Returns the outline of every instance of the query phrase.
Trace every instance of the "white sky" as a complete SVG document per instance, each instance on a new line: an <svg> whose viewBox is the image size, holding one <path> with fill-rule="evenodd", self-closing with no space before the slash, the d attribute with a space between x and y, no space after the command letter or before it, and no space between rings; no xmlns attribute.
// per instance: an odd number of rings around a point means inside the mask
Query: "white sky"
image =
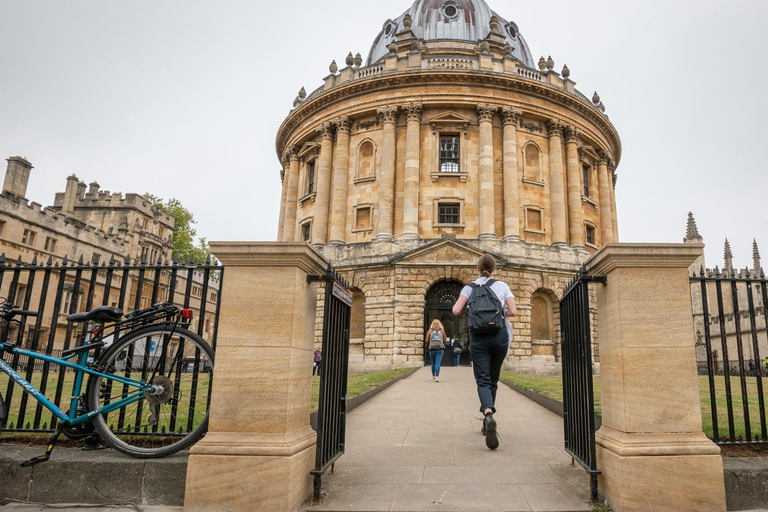
<svg viewBox="0 0 768 512"><path fill-rule="evenodd" d="M302 85L310 92L320 86L333 58L342 66L348 52L366 54L386 18L395 18L410 7L411 0L372 3L353 0L266 2L247 0L68 0L1 0L0 11L0 157L25 156L35 166L27 196L47 206L72 172L87 183L97 180L104 189L179 198L196 216L198 234L212 240L275 240L280 197L279 162L275 152L275 134ZM503 17L518 24L535 57L552 55L558 71L566 62L578 89L589 97L598 90L623 141L623 157L618 169L617 201L622 242L681 242L690 210L707 244L707 265L722 265L724 238L729 237L738 268L751 265L753 236L768 262L768 181L765 158L768 111L766 59L768 55L768 2L757 0L640 0L527 1L489 0L489 5Z"/></svg>

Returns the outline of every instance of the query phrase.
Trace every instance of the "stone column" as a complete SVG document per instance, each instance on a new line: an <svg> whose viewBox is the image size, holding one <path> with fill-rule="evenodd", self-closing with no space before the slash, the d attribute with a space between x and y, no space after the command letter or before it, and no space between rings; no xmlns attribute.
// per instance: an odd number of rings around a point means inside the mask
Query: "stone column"
<svg viewBox="0 0 768 512"><path fill-rule="evenodd" d="M343 116L333 121L336 128L336 140L334 156L333 189L330 234L330 244L341 244L345 243L347 211L348 183L349 155L350 123L348 116Z"/></svg>
<svg viewBox="0 0 768 512"><path fill-rule="evenodd" d="M517 154L516 125L522 114L521 110L511 107L502 107L503 127L503 185L504 207L504 240L520 240L519 195L519 183Z"/></svg>
<svg viewBox="0 0 768 512"><path fill-rule="evenodd" d="M547 127L549 138L550 193L550 202L552 229L552 245L567 246L565 214L565 200L562 151L562 133L564 126L559 120L554 118L547 122Z"/></svg>
<svg viewBox="0 0 768 512"><path fill-rule="evenodd" d="M283 235L282 240L288 242L295 241L296 225L296 216L298 201L300 164L296 147L291 147L286 150L288 160L290 161L287 177L287 184L286 203Z"/></svg>
<svg viewBox="0 0 768 512"><path fill-rule="evenodd" d="M407 119L406 147L404 181L404 203L402 239L419 239L419 211L420 155L420 137L422 113L422 103L412 103L404 107Z"/></svg>
<svg viewBox="0 0 768 512"><path fill-rule="evenodd" d="M320 130L322 141L316 170L315 181L316 195L313 213L311 240L312 245L323 245L327 243L328 239L328 225L331 194L331 166L333 146L333 124L330 122L324 122Z"/></svg>
<svg viewBox="0 0 768 512"><path fill-rule="evenodd" d="M281 196L279 220L277 235L277 241L282 241L282 237L284 230L285 211L287 204L287 187L286 178L288 162L284 157L281 163L282 163L282 169L280 170L281 186Z"/></svg>
<svg viewBox="0 0 768 512"><path fill-rule="evenodd" d="M379 187L379 214L376 241L394 241L394 210L395 176L396 140L396 130L398 111L398 106L377 108L377 113L383 117L383 136L381 156L381 169Z"/></svg>
<svg viewBox="0 0 768 512"><path fill-rule="evenodd" d="M192 448L187 470L185 500L185 511L227 510L232 511L296 511L311 494L314 483L310 471L314 468L316 435L309 424L311 401L313 348L317 288L305 282L307 274L323 274L328 262L304 243L212 242L210 246L225 267L227 280L222 292L221 317L215 363L216 377L213 384L209 430L206 436Z"/></svg>
<svg viewBox="0 0 768 512"><path fill-rule="evenodd" d="M493 139L492 124L494 113L499 108L488 104L482 104L477 107L479 126L479 163L478 170L479 192L478 198L479 212L479 238L487 240L496 239L494 222L495 208L494 200L493 151Z"/></svg>
<svg viewBox="0 0 768 512"><path fill-rule="evenodd" d="M612 200L610 190L613 185L609 183L608 166L608 156L605 151L599 150L598 171L599 197L599 203L601 226L601 245L613 242Z"/></svg>
<svg viewBox="0 0 768 512"><path fill-rule="evenodd" d="M703 244L615 244L600 249L587 263L588 275L607 276L607 285L596 287L602 386L602 426L596 435L600 490L617 512L664 510L699 512L726 510L723 468L720 450L703 432L688 270L690 264L700 255Z"/></svg>
<svg viewBox="0 0 768 512"><path fill-rule="evenodd" d="M609 176L611 204L611 209L613 229L613 236L614 242L619 242L619 235L617 219L617 209L615 191L617 180L617 176L615 173L615 165L612 161L608 163L610 172Z"/></svg>
<svg viewBox="0 0 768 512"><path fill-rule="evenodd" d="M567 194L569 225L569 235L570 247L584 248L583 208L582 201L582 184L580 160L578 153L578 142L581 132L573 126L569 126L566 130L566 154L567 176Z"/></svg>

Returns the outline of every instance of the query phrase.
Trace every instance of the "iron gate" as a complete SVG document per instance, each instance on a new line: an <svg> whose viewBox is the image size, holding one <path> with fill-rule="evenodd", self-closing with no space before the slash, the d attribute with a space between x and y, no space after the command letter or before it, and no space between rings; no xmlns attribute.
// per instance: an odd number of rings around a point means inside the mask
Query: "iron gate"
<svg viewBox="0 0 768 512"><path fill-rule="evenodd" d="M348 283L335 273L330 264L324 276L307 276L307 282L323 281L325 285L322 348L322 370L320 374L320 384L318 410L316 459L315 469L311 473L314 477L314 497L317 501L320 497L322 476L330 467L332 472L334 463L345 451L347 376L349 357L349 342L352 295Z"/></svg>
<svg viewBox="0 0 768 512"><path fill-rule="evenodd" d="M591 277L587 275L586 268L582 268L579 275L574 279L565 292L560 304L562 363L563 395L564 441L566 450L590 475L591 496L593 501L598 498L597 487L597 476L601 474L596 465L594 400L592 365L592 346L590 324L589 282L606 283L606 277Z"/></svg>

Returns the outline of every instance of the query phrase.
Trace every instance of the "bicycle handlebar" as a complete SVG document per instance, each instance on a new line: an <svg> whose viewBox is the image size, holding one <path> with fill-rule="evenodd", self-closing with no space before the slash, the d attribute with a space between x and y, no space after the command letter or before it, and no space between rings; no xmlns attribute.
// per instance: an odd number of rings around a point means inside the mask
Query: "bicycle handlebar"
<svg viewBox="0 0 768 512"><path fill-rule="evenodd" d="M15 316L27 316L36 317L39 313L35 311L24 310L15 308L0 308L0 317L10 321Z"/></svg>

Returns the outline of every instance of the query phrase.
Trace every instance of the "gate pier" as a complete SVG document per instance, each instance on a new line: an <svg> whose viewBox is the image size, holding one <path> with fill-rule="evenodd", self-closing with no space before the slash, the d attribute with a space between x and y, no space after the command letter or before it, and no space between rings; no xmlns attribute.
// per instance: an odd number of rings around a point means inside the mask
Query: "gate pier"
<svg viewBox="0 0 768 512"><path fill-rule="evenodd" d="M223 291L214 383L212 393L209 432L191 451L187 472L185 510L243 510L296 511L313 490L310 472L314 468L316 435L309 425L311 401L313 347L315 319L308 311L316 311L317 285L307 283L307 275L323 274L328 263L305 243L211 242L211 250L226 266L229 286Z"/></svg>
<svg viewBox="0 0 768 512"><path fill-rule="evenodd" d="M596 433L597 461L602 474L599 478L600 490L617 512L657 510L668 510L697 512L726 510L723 466L719 448L703 434L698 382L688 269L701 253L701 246L694 244L607 244L587 262L587 272L592 276L607 276L607 284L596 288L599 325L602 390L602 428Z"/></svg>

